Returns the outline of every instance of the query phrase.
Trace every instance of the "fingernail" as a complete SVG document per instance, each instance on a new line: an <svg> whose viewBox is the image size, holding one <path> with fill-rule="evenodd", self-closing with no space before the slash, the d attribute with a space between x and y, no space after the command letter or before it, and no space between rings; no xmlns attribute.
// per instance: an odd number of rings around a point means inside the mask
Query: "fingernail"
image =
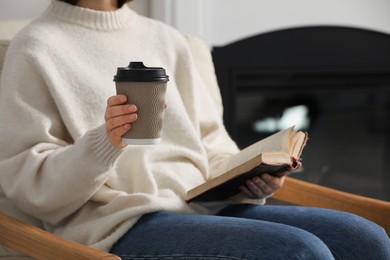
<svg viewBox="0 0 390 260"><path fill-rule="evenodd" d="M121 102L125 102L127 98L126 97L121 95L119 99L120 99Z"/></svg>
<svg viewBox="0 0 390 260"><path fill-rule="evenodd" d="M137 112L137 107L134 105L132 105L130 109L130 110L135 112L136 110Z"/></svg>

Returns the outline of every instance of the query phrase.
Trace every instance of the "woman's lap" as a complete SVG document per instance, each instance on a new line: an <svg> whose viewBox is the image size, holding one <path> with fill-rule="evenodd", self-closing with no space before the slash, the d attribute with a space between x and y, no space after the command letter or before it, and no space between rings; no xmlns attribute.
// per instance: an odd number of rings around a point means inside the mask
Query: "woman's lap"
<svg viewBox="0 0 390 260"><path fill-rule="evenodd" d="M289 206L264 206L261 208L250 205L238 205L224 210L219 215L225 215L246 218L251 218L274 222L296 227L307 231L313 234L322 240L329 248L336 258L341 259L390 259L390 240L383 228L374 223L356 215L344 212L332 210L317 208Z"/></svg>
<svg viewBox="0 0 390 260"><path fill-rule="evenodd" d="M350 218L355 219L353 215L324 210L285 206L258 206L242 205L229 207L217 216L203 215L189 215L166 212L159 212L146 215L114 245L111 251L125 259L278 259L309 259L331 259L332 255L328 247L330 242L331 251L336 255L345 256L343 251L350 251L352 246L360 247L350 242L351 236L363 236L357 231L344 233L351 223ZM354 224L367 223L362 218L356 218ZM372 230L371 222L367 222ZM365 252L371 250L366 248ZM342 227L347 224L347 228ZM327 241L327 245L322 241ZM360 229L355 227L354 230Z"/></svg>

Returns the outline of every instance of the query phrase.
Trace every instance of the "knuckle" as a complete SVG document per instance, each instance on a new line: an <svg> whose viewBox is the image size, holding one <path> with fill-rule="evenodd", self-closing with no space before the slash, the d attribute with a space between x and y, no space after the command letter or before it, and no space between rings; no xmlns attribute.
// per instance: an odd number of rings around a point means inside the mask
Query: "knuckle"
<svg viewBox="0 0 390 260"><path fill-rule="evenodd" d="M114 97L109 97L107 100L107 106L109 107L113 105L113 101Z"/></svg>
<svg viewBox="0 0 390 260"><path fill-rule="evenodd" d="M124 133L123 129L121 128L116 128L112 130L111 133L113 138L117 138L122 136Z"/></svg>
<svg viewBox="0 0 390 260"><path fill-rule="evenodd" d="M113 137L117 137L120 136L120 132L119 134L118 131L120 129L115 128L117 129L113 129L111 132L111 136Z"/></svg>
<svg viewBox="0 0 390 260"><path fill-rule="evenodd" d="M112 117L112 108L107 108L105 113L105 117L107 121L108 120Z"/></svg>
<svg viewBox="0 0 390 260"><path fill-rule="evenodd" d="M279 183L275 183L273 186L274 189L278 189L281 188L281 184Z"/></svg>
<svg viewBox="0 0 390 260"><path fill-rule="evenodd" d="M110 130L114 129L115 127L115 122L114 121L116 120L112 119L110 119L106 121L107 128Z"/></svg>
<svg viewBox="0 0 390 260"><path fill-rule="evenodd" d="M274 190L272 188L266 185L265 185L261 187L261 190L264 192L262 193L268 194L272 192Z"/></svg>

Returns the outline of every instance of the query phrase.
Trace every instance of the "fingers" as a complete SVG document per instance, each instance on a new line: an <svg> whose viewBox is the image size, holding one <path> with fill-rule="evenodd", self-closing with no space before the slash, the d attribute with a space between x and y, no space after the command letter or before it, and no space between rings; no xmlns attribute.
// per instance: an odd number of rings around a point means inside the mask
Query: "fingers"
<svg viewBox="0 0 390 260"><path fill-rule="evenodd" d="M117 147L122 148L125 146L122 142L122 136L131 128L131 124L138 119L138 115L136 114L137 108L134 104L126 104L127 98L123 95L111 96L107 101L107 106L105 114L106 128L107 134L112 144Z"/></svg>
<svg viewBox="0 0 390 260"><path fill-rule="evenodd" d="M302 168L302 162L301 161L297 161L297 164L294 170L298 170Z"/></svg>
<svg viewBox="0 0 390 260"><path fill-rule="evenodd" d="M123 104L127 101L127 97L124 95L115 95L117 96L112 96L108 98L107 103L107 107L110 107L118 105Z"/></svg>
<svg viewBox="0 0 390 260"><path fill-rule="evenodd" d="M272 196L274 192L275 192L280 188L281 188L285 180L285 177L277 177L267 174L263 174L259 176L258 176L246 181L245 185L240 186L240 190L248 197L253 199L266 198Z"/></svg>
<svg viewBox="0 0 390 260"><path fill-rule="evenodd" d="M292 168L283 172L278 173L278 176L287 176L291 174L292 172L297 171L302 168L302 162L298 160L296 160L295 165L292 166Z"/></svg>
<svg viewBox="0 0 390 260"><path fill-rule="evenodd" d="M131 126L131 124L126 124L124 125L116 128L110 131L107 130L107 134L111 143L115 146L119 148L124 148L126 145L122 143L122 137L126 132L130 130Z"/></svg>
<svg viewBox="0 0 390 260"><path fill-rule="evenodd" d="M126 105L125 104L127 100L126 96L120 95L117 96L114 96L109 98L107 101L107 107L105 117L106 120L114 117L129 113L134 113L138 110L136 106L132 104Z"/></svg>

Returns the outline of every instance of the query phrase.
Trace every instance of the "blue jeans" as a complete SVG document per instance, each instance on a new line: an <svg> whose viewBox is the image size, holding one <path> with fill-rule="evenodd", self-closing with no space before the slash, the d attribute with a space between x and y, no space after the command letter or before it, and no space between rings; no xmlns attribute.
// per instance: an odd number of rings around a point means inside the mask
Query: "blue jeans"
<svg viewBox="0 0 390 260"><path fill-rule="evenodd" d="M390 259L390 241L384 230L374 223L352 214L336 211L323 209L291 206L271 206L235 205L225 209L217 215L192 215L169 212L159 212L148 214L142 217L136 225L131 229L112 247L111 252L120 256L123 260L130 259L220 259L248 259L355 259L379 260Z"/></svg>

